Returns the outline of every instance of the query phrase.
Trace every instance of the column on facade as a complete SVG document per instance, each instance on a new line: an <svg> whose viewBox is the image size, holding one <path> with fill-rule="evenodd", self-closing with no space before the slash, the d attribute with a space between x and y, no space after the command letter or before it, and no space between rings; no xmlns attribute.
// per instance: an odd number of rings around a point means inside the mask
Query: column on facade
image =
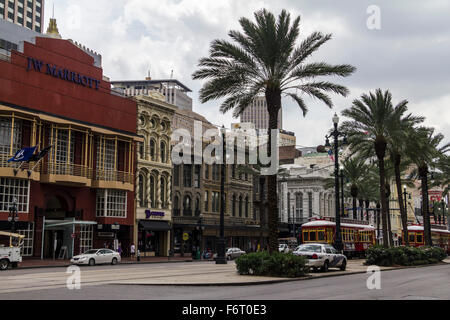
<svg viewBox="0 0 450 320"><path fill-rule="evenodd" d="M172 196L172 185L171 187L172 178L170 174L168 174L167 179L167 188L166 193L167 199L167 205L168 210L172 210L172 200L171 202Z"/></svg>
<svg viewBox="0 0 450 320"><path fill-rule="evenodd" d="M162 208L161 197L161 174L158 170L158 174L156 178L156 197L155 201L156 203L156 207L160 209Z"/></svg>
<svg viewBox="0 0 450 320"><path fill-rule="evenodd" d="M140 177L139 172L136 176L135 187L136 192L135 193L135 198L137 202L137 203L139 207L140 200L141 200L139 196L140 192L139 179L139 175Z"/></svg>
<svg viewBox="0 0 450 320"><path fill-rule="evenodd" d="M147 175L147 182L146 187L147 193L146 191L147 202L149 207L152 208L154 207L154 205L151 201L151 172L148 172Z"/></svg>

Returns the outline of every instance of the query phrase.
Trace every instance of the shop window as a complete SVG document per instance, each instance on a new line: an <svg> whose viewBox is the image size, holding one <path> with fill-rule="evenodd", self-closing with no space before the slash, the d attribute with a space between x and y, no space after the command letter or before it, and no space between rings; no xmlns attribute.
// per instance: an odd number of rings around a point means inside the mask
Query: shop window
<svg viewBox="0 0 450 320"><path fill-rule="evenodd" d="M91 225L82 225L80 228L80 253L83 253L93 248L93 226Z"/></svg>
<svg viewBox="0 0 450 320"><path fill-rule="evenodd" d="M33 243L34 235L34 223L30 222L31 223L28 223L27 229L18 230L17 232L20 234L26 236L23 240L23 245L21 248L21 255L24 256L31 256L33 255L33 251L34 241Z"/></svg>

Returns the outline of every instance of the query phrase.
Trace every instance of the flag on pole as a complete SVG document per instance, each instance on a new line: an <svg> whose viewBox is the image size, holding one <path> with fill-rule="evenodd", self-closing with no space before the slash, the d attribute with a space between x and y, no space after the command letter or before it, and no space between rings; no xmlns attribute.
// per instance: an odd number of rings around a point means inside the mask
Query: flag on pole
<svg viewBox="0 0 450 320"><path fill-rule="evenodd" d="M30 157L32 157L32 156L35 151L37 147L38 146L33 146L35 147L27 147L17 151L15 155L10 159L6 162L20 162L29 161Z"/></svg>
<svg viewBox="0 0 450 320"><path fill-rule="evenodd" d="M38 154L34 154L27 160L30 161L38 161L44 157L49 151L52 147L53 146L49 146L41 150L40 151Z"/></svg>

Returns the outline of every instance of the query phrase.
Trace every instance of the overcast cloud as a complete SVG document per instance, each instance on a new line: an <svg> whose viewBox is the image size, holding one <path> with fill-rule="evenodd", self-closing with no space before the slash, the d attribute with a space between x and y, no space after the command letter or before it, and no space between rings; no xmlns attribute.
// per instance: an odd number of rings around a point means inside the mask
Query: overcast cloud
<svg viewBox="0 0 450 320"><path fill-rule="evenodd" d="M383 1L347 0L316 0L312 1L290 0L272 1L250 0L88 0L55 0L55 16L62 37L75 40L102 54L104 74L114 80L132 80L143 79L150 68L152 79L169 78L172 70L175 78L194 91L190 94L194 101L194 111L203 115L214 124L229 126L231 122L235 122L230 113L223 115L218 112L220 101L201 104L198 100L198 92L203 83L190 79L200 58L208 55L210 42L215 39L228 39L227 33L231 29L240 29L238 21L241 16L252 18L256 10L266 8L278 15L281 9L286 9L294 16L301 15L301 40L315 30L333 34L333 38L311 57L310 61L325 61L331 63L348 63L357 67L356 74L344 79L331 79L348 86L351 93L347 98L333 96L335 107L332 111L321 103L306 99L310 110L304 119L299 108L287 98L283 102L283 129L296 132L298 146L315 146L324 143L324 137L331 125L331 115L350 106L353 99L376 88L389 89L393 95L394 103L408 99L410 112L427 117L426 124L434 127L445 135L448 142L450 135L450 38L450 2L446 0L387 0ZM371 5L377 5L381 11L381 30L369 30L366 23L369 16L366 9ZM45 11L45 30L52 13L52 1L47 0Z"/></svg>

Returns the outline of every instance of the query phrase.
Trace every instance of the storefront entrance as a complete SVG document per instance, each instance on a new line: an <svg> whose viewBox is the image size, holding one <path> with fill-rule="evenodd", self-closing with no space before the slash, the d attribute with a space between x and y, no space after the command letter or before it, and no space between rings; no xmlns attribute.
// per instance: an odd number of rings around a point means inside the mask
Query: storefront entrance
<svg viewBox="0 0 450 320"><path fill-rule="evenodd" d="M139 220L138 239L138 244L137 248L140 252L141 256L167 256L169 247L168 234L170 227L167 221L159 221Z"/></svg>

